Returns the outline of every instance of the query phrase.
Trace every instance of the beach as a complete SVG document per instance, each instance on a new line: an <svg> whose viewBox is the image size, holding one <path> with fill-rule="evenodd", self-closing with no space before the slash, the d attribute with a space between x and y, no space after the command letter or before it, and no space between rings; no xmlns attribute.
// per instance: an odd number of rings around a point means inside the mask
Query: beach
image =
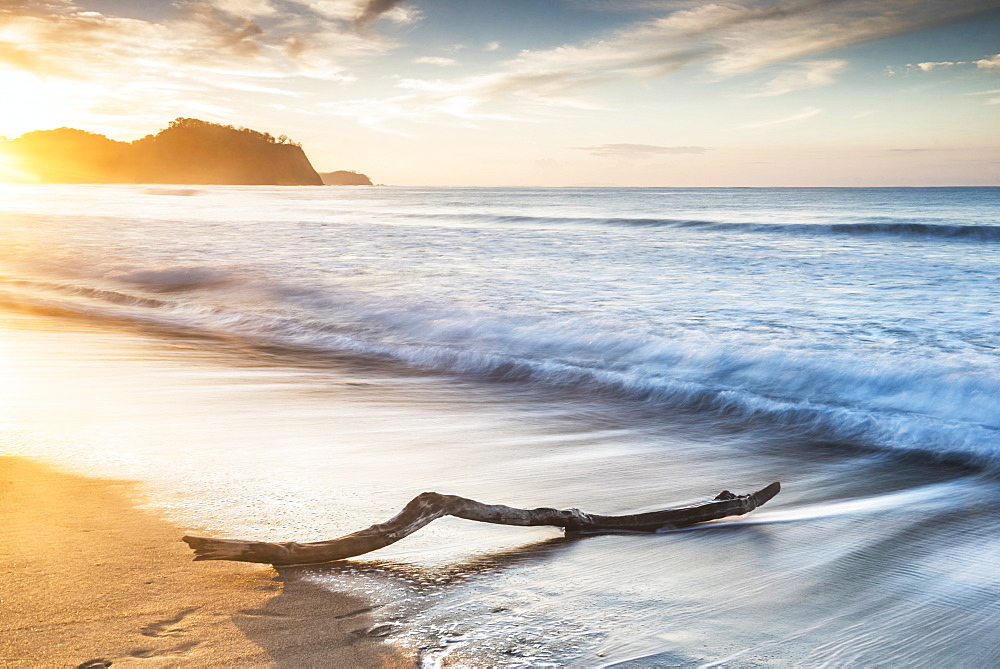
<svg viewBox="0 0 1000 669"><path fill-rule="evenodd" d="M134 186L7 186L0 206L0 442L5 488L4 609L3 662L76 666L88 660L232 665L510 667L995 666L999 661L1000 520L998 509L1000 366L997 189L641 189L196 187L184 193ZM183 534L269 542L329 540L387 520L423 491L528 509L546 507L606 515L644 513L756 490L780 480L781 494L751 513L676 531L570 536L553 527L512 527L443 517L389 547L349 560L291 568L192 561Z"/></svg>
<svg viewBox="0 0 1000 669"><path fill-rule="evenodd" d="M370 605L361 599L317 587L267 566L235 563L193 563L187 546L179 541L183 532L148 510L135 508L136 492L133 483L75 476L30 459L0 456L0 559L3 565L0 584L0 664L11 667L126 666L275 666L412 667L412 662L371 635Z"/></svg>

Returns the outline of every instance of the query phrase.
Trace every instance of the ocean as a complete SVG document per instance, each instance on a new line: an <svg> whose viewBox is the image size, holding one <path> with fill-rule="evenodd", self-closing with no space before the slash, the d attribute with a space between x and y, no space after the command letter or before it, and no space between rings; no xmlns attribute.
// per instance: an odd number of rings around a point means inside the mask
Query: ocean
<svg viewBox="0 0 1000 669"><path fill-rule="evenodd" d="M149 506L201 534L272 541L329 539L389 518L417 493L429 490L518 507L552 506L608 514L650 511L782 482L782 494L751 514L678 531L567 537L555 528L502 527L445 518L384 550L348 562L288 569L322 587L367 596L387 639L414 652L422 666L707 667L711 666L984 667L1000 663L1000 188L799 188L791 189L264 187L4 185L0 192L0 453L36 457L83 474L137 480Z"/></svg>

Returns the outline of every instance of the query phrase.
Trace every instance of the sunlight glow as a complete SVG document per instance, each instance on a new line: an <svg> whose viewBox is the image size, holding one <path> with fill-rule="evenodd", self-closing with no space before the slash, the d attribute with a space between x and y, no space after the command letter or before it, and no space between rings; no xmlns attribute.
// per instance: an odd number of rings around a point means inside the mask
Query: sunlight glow
<svg viewBox="0 0 1000 669"><path fill-rule="evenodd" d="M21 168L19 159L14 156L8 155L0 148L0 183L19 183L30 182L35 180L32 176Z"/></svg>
<svg viewBox="0 0 1000 669"><path fill-rule="evenodd" d="M78 116L68 103L76 87L74 83L63 80L44 80L30 73L22 71L0 71L0 90L4 90L5 102L0 107L0 135L12 138L33 130L50 128L69 123L69 119Z"/></svg>
<svg viewBox="0 0 1000 669"><path fill-rule="evenodd" d="M807 3L794 12L764 10L760 0L588 3L528 3L496 22L457 17L432 3L364 0L219 0L129 3L88 0L7 2L0 11L0 138L67 126L126 142L157 131L172 119L183 117L295 135L317 171L356 170L390 184L713 186L989 185L997 183L997 23L985 0L848 0L836 3ZM708 147L701 153L630 151L580 153L588 146ZM647 7L639 13L597 10L597 4ZM14 168L4 164L1 179L17 179ZM933 31L934 39L919 38L917 28Z"/></svg>

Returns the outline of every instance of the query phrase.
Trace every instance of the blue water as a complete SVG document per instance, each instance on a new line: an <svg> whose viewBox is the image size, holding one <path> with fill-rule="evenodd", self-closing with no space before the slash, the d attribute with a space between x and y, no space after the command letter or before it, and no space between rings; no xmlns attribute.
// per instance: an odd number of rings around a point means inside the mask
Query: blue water
<svg viewBox="0 0 1000 669"><path fill-rule="evenodd" d="M17 368L41 390L10 394L8 450L146 481L154 504L221 533L276 539L320 539L383 519L419 490L436 489L508 504L576 506L597 512L646 510L735 487L752 489L780 478L786 489L771 505L731 525L662 537L603 537L563 545L545 536L449 522L367 561L307 573L329 587L355 588L402 612L396 642L421 650L428 664L699 666L703 665L980 666L997 662L1000 570L996 483L1000 452L1000 189L510 189L11 186L0 204L0 307L13 316L37 318L36 349ZM88 393L85 428L46 428L42 397L77 404ZM357 527L312 519L335 514Z"/></svg>

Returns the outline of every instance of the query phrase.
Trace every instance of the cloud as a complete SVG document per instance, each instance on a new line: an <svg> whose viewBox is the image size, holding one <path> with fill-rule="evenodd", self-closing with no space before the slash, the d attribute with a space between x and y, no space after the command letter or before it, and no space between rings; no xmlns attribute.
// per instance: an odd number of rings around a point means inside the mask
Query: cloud
<svg viewBox="0 0 1000 669"><path fill-rule="evenodd" d="M355 19L355 24L359 27L366 27L383 15L394 9L405 0L367 0L363 5L360 12Z"/></svg>
<svg viewBox="0 0 1000 669"><path fill-rule="evenodd" d="M997 54L975 62L976 66L981 69L996 69L1000 68L1000 54Z"/></svg>
<svg viewBox="0 0 1000 669"><path fill-rule="evenodd" d="M464 95L452 94L446 90L439 91L429 90L416 94L407 94L385 98L368 98L319 103L327 114L350 119L373 130L399 136L414 137L412 131L400 129L400 125L425 124L432 123L443 117L448 119L449 127L477 128L476 123L483 120L500 121L518 121L525 122L531 120L480 109L480 101L474 97ZM417 86L433 88L431 82L412 82Z"/></svg>
<svg viewBox="0 0 1000 669"><path fill-rule="evenodd" d="M1000 53L977 61L953 61L931 62L924 62L916 64L908 64L907 68L913 70L919 70L923 72L929 72L937 69L941 69L964 66L974 66L980 69L1000 69Z"/></svg>
<svg viewBox="0 0 1000 669"><path fill-rule="evenodd" d="M750 1L700 5L691 9L677 11L645 28L649 35L674 36L687 40L701 40L715 47L715 53L708 66L715 74L728 75L750 71L766 65L888 36L917 28L945 23L968 14L996 7L997 3L990 0L882 0L878 2L867 0L779 0L767 3Z"/></svg>
<svg viewBox="0 0 1000 669"><path fill-rule="evenodd" d="M427 109L436 108L443 111L460 110L461 118L512 118L505 114L497 116L495 112L479 111L492 102L511 99L521 106L529 106L536 112L541 108L565 107L581 109L595 109L599 107L587 102L578 96L579 91L597 83L584 72L575 77L563 73L529 72L519 73L499 73L466 77L456 80L403 78L397 82L396 87L412 92L409 98L415 106Z"/></svg>
<svg viewBox="0 0 1000 669"><path fill-rule="evenodd" d="M205 45L213 50L238 57L253 57L261 54L265 46L264 31L253 19L238 16L222 9L208 2L197 1L179 3L175 5L180 12L179 22Z"/></svg>
<svg viewBox="0 0 1000 669"><path fill-rule="evenodd" d="M226 81L218 84L220 88L232 90L271 95L300 98L303 96L301 92L270 86L266 86L235 80L233 81Z"/></svg>
<svg viewBox="0 0 1000 669"><path fill-rule="evenodd" d="M740 127L747 129L765 127L778 125L805 120L822 113L822 110L814 107L808 107L796 113L776 119L756 123L746 124Z"/></svg>
<svg viewBox="0 0 1000 669"><path fill-rule="evenodd" d="M452 58L428 56L426 57L419 57L411 61L416 64L425 64L439 66L450 66L457 65L459 62Z"/></svg>
<svg viewBox="0 0 1000 669"><path fill-rule="evenodd" d="M583 95L594 86L624 79L646 80L667 76L683 69L698 67L711 78L722 79L754 72L764 67L788 61L801 61L776 76L756 95L773 96L832 83L847 64L841 59L807 59L824 52L944 23L1000 6L998 0L731 0L727 2L662 1L645 0L620 3L635 8L640 4L648 18L589 40L548 49L522 51L489 74L446 82L451 94L475 100L475 105L594 107ZM439 81L422 88L410 78L403 87L442 95L444 86Z"/></svg>
<svg viewBox="0 0 1000 669"><path fill-rule="evenodd" d="M321 103L320 106L330 115L349 119L368 128L389 134L404 137L414 137L412 133L398 129L398 121L422 123L429 120L429 113L412 105L407 96L398 96L393 98L368 98L340 101L333 103Z"/></svg>
<svg viewBox="0 0 1000 669"><path fill-rule="evenodd" d="M357 29L366 29L373 23L380 19L386 19L396 23L412 23L420 17L419 11L407 5L406 0L283 0L281 3L285 12L294 11L294 6L306 9L315 16L348 24ZM254 1L259 0L211 0L216 3ZM269 0L276 3L280 0Z"/></svg>
<svg viewBox="0 0 1000 669"><path fill-rule="evenodd" d="M278 11L272 4L270 0L215 0L215 5L220 9L228 13L240 16L253 17L268 16L272 16Z"/></svg>
<svg viewBox="0 0 1000 669"><path fill-rule="evenodd" d="M948 68L963 65L967 65L971 63L961 61L953 62L946 61L944 62L924 62L913 65L908 65L909 68L915 68L926 73L936 69Z"/></svg>
<svg viewBox="0 0 1000 669"><path fill-rule="evenodd" d="M589 152L593 155L601 157L628 158L646 158L658 155L671 154L703 154L714 149L708 147L692 146L666 146L642 144L617 143L619 144L607 144L585 147L574 147L575 149Z"/></svg>
<svg viewBox="0 0 1000 669"><path fill-rule="evenodd" d="M990 90L968 93L965 95L972 95L976 96L981 95L985 95L998 96L996 97L992 97L985 102L990 105L996 104L1000 104L1000 89L993 89Z"/></svg>
<svg viewBox="0 0 1000 669"><path fill-rule="evenodd" d="M747 97L763 97L783 95L790 92L830 85L835 82L835 76L844 70L847 66L847 60L831 60L811 61L797 64L790 68L780 73L764 86L762 90Z"/></svg>
<svg viewBox="0 0 1000 669"><path fill-rule="evenodd" d="M55 62L51 62L43 56L32 51L20 47L10 42L0 42L0 62L9 66L13 69L27 72L44 77L68 76L71 72L66 67Z"/></svg>
<svg viewBox="0 0 1000 669"><path fill-rule="evenodd" d="M593 3L595 9L640 11L642 19L590 39L551 48L522 51L473 76L449 72L450 78L402 76L397 81L398 91L383 98L394 113L380 116L386 124L406 120L423 123L434 120L525 119L608 107L590 98L594 88L604 84L655 79L686 69L714 81L741 76L772 66L776 71L753 95L770 96L831 84L847 66L843 60L820 56L825 51L950 21L1000 5L998 0L579 0ZM241 80L247 93L255 86L271 90L298 76L333 82L351 82L353 64L390 52L397 45L370 30L381 21L412 22L419 19L418 1L392 0L190 0L174 2L168 12L146 20L89 11L88 0L0 0L0 67L28 72L38 77L87 81L96 91L94 104L126 108L125 96L133 96L135 108L162 102L164 115L191 96L202 95L206 105L227 82ZM417 58L418 64L443 66L453 64L444 57ZM974 63L985 70L1000 67L999 54ZM502 53L497 41L481 48ZM217 94L213 104L233 106Z"/></svg>
<svg viewBox="0 0 1000 669"><path fill-rule="evenodd" d="M357 0L191 0L160 6L161 12L130 12L130 16L151 16L143 20L91 11L85 0L0 0L0 76L6 81L18 73L35 78L20 89L18 106L46 109L34 119L15 111L5 114L4 134L29 130L28 124L72 124L124 137L156 127L174 116L200 115L210 121L250 122L254 112L246 105L253 95L272 96L301 88L301 77L337 84L353 81L350 66L388 52L395 46L378 35L357 32L353 22L363 3Z"/></svg>
<svg viewBox="0 0 1000 669"><path fill-rule="evenodd" d="M0 43L0 63L45 77L70 77L118 84L177 80L207 82L222 75L274 78L299 75L334 81L346 80L345 64L387 51L392 45L377 37L356 34L350 21L359 8L357 0L333 0L277 4L271 0L189 0L172 4L173 12L158 20L141 20L85 11L69 0L7 0L0 3L0 18L6 35L17 35L13 42ZM318 14L319 9L342 15L338 19Z"/></svg>

